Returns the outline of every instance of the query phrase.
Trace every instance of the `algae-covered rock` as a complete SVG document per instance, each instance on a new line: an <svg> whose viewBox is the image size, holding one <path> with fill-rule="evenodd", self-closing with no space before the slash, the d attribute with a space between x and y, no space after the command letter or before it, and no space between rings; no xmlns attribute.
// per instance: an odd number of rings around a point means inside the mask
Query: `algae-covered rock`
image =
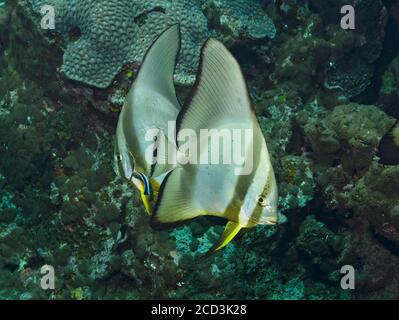
<svg viewBox="0 0 399 320"><path fill-rule="evenodd" d="M338 24L342 16L339 15L341 7L348 4L353 5L356 13L356 32L352 33L354 37L353 45L348 47L352 50L341 57L337 56L333 57L326 66L326 78L324 84L327 89L335 90L344 97L355 97L362 93L371 85L375 71L374 62L380 57L383 47L383 43L385 35L384 29L387 22L386 16L387 10L383 2L379 0L372 0L350 1L332 0L334 1L312 1L312 3L322 15L332 23ZM334 12L332 15L331 10Z"/></svg>
<svg viewBox="0 0 399 320"><path fill-rule="evenodd" d="M399 226L398 221L399 195L399 191L397 187L399 182L399 166L385 167L374 163L371 168L363 178L359 180L349 194L349 205L354 208L356 214L367 220L377 233L388 239L399 246Z"/></svg>
<svg viewBox="0 0 399 320"><path fill-rule="evenodd" d="M340 269L340 264L345 257L345 242L349 238L336 235L323 224L312 216L308 216L299 228L299 235L296 240L298 253L304 257L306 267L310 268L321 276L323 276L327 279L333 272Z"/></svg>
<svg viewBox="0 0 399 320"><path fill-rule="evenodd" d="M282 172L279 180L280 196L279 200L282 209L288 209L301 208L306 206L308 202L312 200L314 196L315 182L310 162L307 158L298 156L286 156L282 158L280 163Z"/></svg>
<svg viewBox="0 0 399 320"><path fill-rule="evenodd" d="M234 38L244 38L259 39L267 37L274 38L276 34L276 29L274 23L267 15L258 1L248 0L244 1L238 0L225 1L211 0L207 0L203 5L203 10L211 23Z"/></svg>
<svg viewBox="0 0 399 320"><path fill-rule="evenodd" d="M389 129L394 124L394 120L389 117L383 112L374 106L366 106L353 103L351 104L336 106L333 111L321 119L314 118L314 120L304 124L304 132L312 150L312 156L321 162L329 166L333 165L336 166L341 165L346 172L357 172L369 166L374 155L380 139Z"/></svg>
<svg viewBox="0 0 399 320"><path fill-rule="evenodd" d="M310 150L310 155L313 160L312 165L318 183L322 189L328 208L348 208L349 192L359 178L365 174L372 163L375 156L380 139L390 128L395 120L386 115L383 111L374 106L369 106L352 103L337 106L330 112L322 109L315 115L311 115L312 109L305 110L298 113L297 121L301 124L306 144Z"/></svg>

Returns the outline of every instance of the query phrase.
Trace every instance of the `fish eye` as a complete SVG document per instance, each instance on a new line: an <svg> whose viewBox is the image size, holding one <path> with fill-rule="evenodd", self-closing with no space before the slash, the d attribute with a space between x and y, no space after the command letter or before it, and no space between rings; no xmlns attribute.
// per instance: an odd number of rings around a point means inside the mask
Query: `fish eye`
<svg viewBox="0 0 399 320"><path fill-rule="evenodd" d="M117 154L116 156L116 160L118 161L122 161L122 157L121 154Z"/></svg>
<svg viewBox="0 0 399 320"><path fill-rule="evenodd" d="M259 195L261 196L258 196L257 201L258 205L263 206L261 207L266 207L267 203L266 204L266 199L263 195Z"/></svg>

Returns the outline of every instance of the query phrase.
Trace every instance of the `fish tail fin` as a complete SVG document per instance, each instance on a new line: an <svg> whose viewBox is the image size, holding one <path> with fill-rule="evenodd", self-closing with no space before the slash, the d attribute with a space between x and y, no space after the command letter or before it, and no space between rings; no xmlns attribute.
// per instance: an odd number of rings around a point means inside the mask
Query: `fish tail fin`
<svg viewBox="0 0 399 320"><path fill-rule="evenodd" d="M399 121L393 127L381 140L378 149L377 156L380 158L379 163L387 165L399 165Z"/></svg>
<svg viewBox="0 0 399 320"><path fill-rule="evenodd" d="M226 246L229 242L233 240L234 238L239 232L243 227L243 226L235 222L229 221L228 221L224 230L219 240L206 254L206 256L210 256L210 255Z"/></svg>

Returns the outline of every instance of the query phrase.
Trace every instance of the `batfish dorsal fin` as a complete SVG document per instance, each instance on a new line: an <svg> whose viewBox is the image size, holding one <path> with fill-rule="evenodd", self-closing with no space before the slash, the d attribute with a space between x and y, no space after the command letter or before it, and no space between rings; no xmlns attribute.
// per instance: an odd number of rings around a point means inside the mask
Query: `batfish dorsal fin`
<svg viewBox="0 0 399 320"><path fill-rule="evenodd" d="M251 104L245 80L240 67L236 60L222 43L210 37L202 49L200 65L195 86L192 95L185 104L177 119L177 132L185 128L193 129L197 132L202 129L206 129L221 128L231 126L236 123L243 124L247 123L248 127L258 126L254 111Z"/></svg>
<svg viewBox="0 0 399 320"><path fill-rule="evenodd" d="M144 86L147 90L152 90L169 99L172 103L174 105L178 107L179 105L176 94L173 78L178 55L180 50L180 45L181 41L180 36L180 29L179 24L175 24L163 32L154 42L147 52L143 60L143 63L140 68L137 78L133 87Z"/></svg>

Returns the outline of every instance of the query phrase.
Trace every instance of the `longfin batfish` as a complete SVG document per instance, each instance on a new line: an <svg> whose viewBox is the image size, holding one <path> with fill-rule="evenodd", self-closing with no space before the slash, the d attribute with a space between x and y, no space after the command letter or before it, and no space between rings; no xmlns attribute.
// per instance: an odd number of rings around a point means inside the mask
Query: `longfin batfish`
<svg viewBox="0 0 399 320"><path fill-rule="evenodd" d="M239 65L235 59L222 43L214 39L209 39L202 49L200 66L192 96L182 109L177 119L177 134L186 129L192 129L199 138L202 129L226 129L230 130L239 129L243 132L248 129L252 132L252 140L247 143L244 152L245 163L252 162L252 169L249 173L241 174L236 174L237 166L230 164L198 164L188 163L176 168L167 175L160 188L158 197L151 220L152 228L161 229L178 225L200 216L206 215L223 217L229 220L219 242L210 250L213 252L226 246L242 228L254 227L259 224L275 224L284 218L277 213L278 190L265 139L262 133L248 94L246 83ZM203 155L208 156L211 151L209 145L198 142L199 158Z"/></svg>
<svg viewBox="0 0 399 320"><path fill-rule="evenodd" d="M174 166L167 163L167 147L159 149L156 142L166 138L166 144L173 143L167 140L168 121L175 121L181 108L176 95L173 79L175 66L180 48L180 30L179 25L175 24L165 31L157 38L147 52L136 78L128 94L118 120L114 158L114 168L117 174L131 181L140 191L143 202L147 212L151 214L152 208L155 203L159 186L168 171ZM152 136L145 138L151 130L157 132Z"/></svg>
<svg viewBox="0 0 399 320"><path fill-rule="evenodd" d="M380 158L379 163L387 165L399 165L399 121L393 127L381 140L379 145L378 150L377 156Z"/></svg>

